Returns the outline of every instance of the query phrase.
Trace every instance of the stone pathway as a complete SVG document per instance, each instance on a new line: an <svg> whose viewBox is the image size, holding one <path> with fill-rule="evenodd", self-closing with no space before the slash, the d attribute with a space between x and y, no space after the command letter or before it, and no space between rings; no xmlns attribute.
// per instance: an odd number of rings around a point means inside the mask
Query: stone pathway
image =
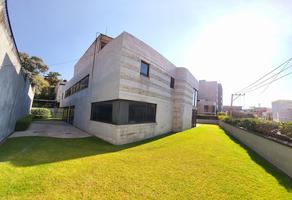
<svg viewBox="0 0 292 200"><path fill-rule="evenodd" d="M18 131L13 133L10 137L11 138L15 137L34 136L52 137L61 138L78 138L91 137L91 135L69 124L62 121L33 121L27 131Z"/></svg>

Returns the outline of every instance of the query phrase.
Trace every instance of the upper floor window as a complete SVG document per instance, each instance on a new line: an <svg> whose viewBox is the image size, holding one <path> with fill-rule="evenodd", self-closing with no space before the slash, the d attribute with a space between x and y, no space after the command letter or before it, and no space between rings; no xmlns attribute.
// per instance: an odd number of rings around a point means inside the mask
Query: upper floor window
<svg viewBox="0 0 292 200"><path fill-rule="evenodd" d="M65 98L74 94L75 93L88 87L89 79L89 75L87 75L87 76L83 78L83 79L76 83L68 89L65 92Z"/></svg>
<svg viewBox="0 0 292 200"><path fill-rule="evenodd" d="M170 88L174 88L175 80L172 76L171 78L170 83Z"/></svg>
<svg viewBox="0 0 292 200"><path fill-rule="evenodd" d="M140 72L140 74L145 76L148 77L149 77L149 64L143 61L141 61Z"/></svg>
<svg viewBox="0 0 292 200"><path fill-rule="evenodd" d="M195 89L193 89L193 106L196 107L197 107L198 95L198 91Z"/></svg>

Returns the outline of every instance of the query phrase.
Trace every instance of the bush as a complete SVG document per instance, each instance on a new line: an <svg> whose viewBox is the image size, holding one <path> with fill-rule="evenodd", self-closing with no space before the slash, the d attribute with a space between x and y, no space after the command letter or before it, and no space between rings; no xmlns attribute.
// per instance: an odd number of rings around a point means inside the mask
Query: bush
<svg viewBox="0 0 292 200"><path fill-rule="evenodd" d="M281 123L252 118L239 119L227 117L223 119L223 121L229 124L252 132L256 132L260 134L268 136L282 140L290 142L292 142L292 123Z"/></svg>
<svg viewBox="0 0 292 200"><path fill-rule="evenodd" d="M27 129L31 123L33 119L33 116L31 115L29 115L25 117L21 119L20 119L16 122L15 129L15 131L23 131L27 130Z"/></svg>
<svg viewBox="0 0 292 200"><path fill-rule="evenodd" d="M238 125L239 126L243 128L251 131L255 131L257 126L257 124L256 120L247 118L245 119L243 119L239 120Z"/></svg>
<svg viewBox="0 0 292 200"><path fill-rule="evenodd" d="M281 134L287 135L288 136L292 138L292 122L288 122L290 123L282 123L280 126L280 130Z"/></svg>
<svg viewBox="0 0 292 200"><path fill-rule="evenodd" d="M31 110L31 114L32 114L34 118L39 119L45 119L51 117L51 113L49 109L45 108L32 108Z"/></svg>

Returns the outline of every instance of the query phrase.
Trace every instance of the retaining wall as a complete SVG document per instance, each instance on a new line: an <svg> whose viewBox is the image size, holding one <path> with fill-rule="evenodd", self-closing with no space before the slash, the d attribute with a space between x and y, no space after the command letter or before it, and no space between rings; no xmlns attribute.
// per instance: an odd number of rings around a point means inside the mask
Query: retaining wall
<svg viewBox="0 0 292 200"><path fill-rule="evenodd" d="M287 145L276 142L270 139L264 137L238 128L228 124L221 121L219 123L220 127L224 129L224 130L257 153L276 167L285 173L290 177L292 178L292 148Z"/></svg>

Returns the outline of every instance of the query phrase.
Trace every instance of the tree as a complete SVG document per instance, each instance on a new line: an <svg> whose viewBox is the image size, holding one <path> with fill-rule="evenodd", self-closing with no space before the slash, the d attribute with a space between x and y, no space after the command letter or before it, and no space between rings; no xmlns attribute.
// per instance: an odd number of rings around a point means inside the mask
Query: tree
<svg viewBox="0 0 292 200"><path fill-rule="evenodd" d="M31 56L31 57L26 53L20 53L20 58L22 69L22 70L28 77L33 85L37 84L34 80L34 78L36 75L43 74L48 71L48 67L43 61L41 58L35 56Z"/></svg>
<svg viewBox="0 0 292 200"><path fill-rule="evenodd" d="M35 86L34 84L35 95L36 97L40 95L45 88L49 88L50 85L48 81L43 78L43 77L39 75L35 75L34 78Z"/></svg>
<svg viewBox="0 0 292 200"><path fill-rule="evenodd" d="M49 83L51 87L52 86L55 87L58 83L60 80L58 77L59 77L62 75L57 72L49 72L45 77L45 81L46 79Z"/></svg>

